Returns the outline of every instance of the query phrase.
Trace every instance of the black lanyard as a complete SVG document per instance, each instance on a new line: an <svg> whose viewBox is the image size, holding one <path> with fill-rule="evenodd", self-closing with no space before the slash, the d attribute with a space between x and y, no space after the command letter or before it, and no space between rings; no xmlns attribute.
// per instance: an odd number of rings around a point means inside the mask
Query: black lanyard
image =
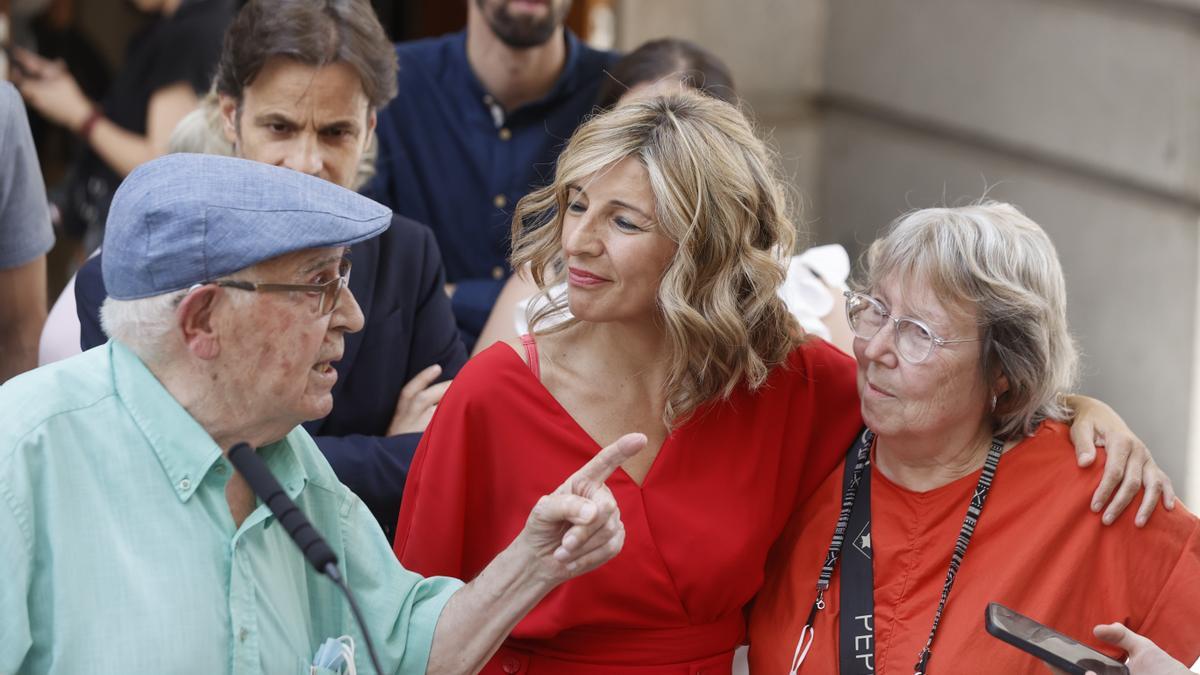
<svg viewBox="0 0 1200 675"><path fill-rule="evenodd" d="M870 529L870 450L875 435L866 428L848 451L844 472L842 506L833 537L818 579L816 597L807 619L794 655L791 672L795 673L807 655L813 637L816 612L825 608L824 596L838 562L848 530L857 550L844 561L840 595L840 675L854 675L874 672L873 625L873 568L871 562ZM932 647L949 594L987 498L1004 445L1002 439L994 438L957 539L928 639L914 667L915 675L925 675L932 652ZM860 501L856 499L860 492L866 497Z"/></svg>

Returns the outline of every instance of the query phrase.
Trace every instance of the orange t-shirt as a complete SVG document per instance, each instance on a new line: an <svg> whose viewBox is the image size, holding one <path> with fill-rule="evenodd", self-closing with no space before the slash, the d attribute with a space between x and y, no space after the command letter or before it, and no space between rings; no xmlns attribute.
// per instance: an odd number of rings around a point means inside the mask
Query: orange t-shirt
<svg viewBox="0 0 1200 675"><path fill-rule="evenodd" d="M1046 422L1036 433L1002 455L993 486L948 600L928 667L933 675L961 673L1047 673L1041 661L985 633L984 614L987 603L996 601L1117 658L1125 655L1092 637L1093 625L1119 620L1148 637L1181 662L1191 665L1200 655L1200 520L1179 504L1170 513L1160 507L1143 530L1135 528L1133 506L1107 528L1089 508L1090 497L1102 474L1103 456L1087 469L1078 469L1066 427ZM873 469L871 479L875 673L911 674L929 633L956 538L980 472L925 493L907 491ZM768 562L767 581L758 596L750 624L750 666L755 675L787 673L803 626L815 597L815 584L839 514L844 469L837 468L795 516ZM824 674L838 672L840 564L815 623L815 639L800 672Z"/></svg>

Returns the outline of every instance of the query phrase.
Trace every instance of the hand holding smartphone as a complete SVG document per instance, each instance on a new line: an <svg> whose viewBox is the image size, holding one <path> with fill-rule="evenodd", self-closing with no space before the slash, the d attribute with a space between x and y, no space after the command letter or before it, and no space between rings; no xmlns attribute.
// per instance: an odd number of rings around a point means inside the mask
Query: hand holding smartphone
<svg viewBox="0 0 1200 675"><path fill-rule="evenodd" d="M1129 675L1128 667L1114 659L1044 625L997 603L990 603L986 610L986 630L993 636L1018 648L1071 675L1084 675L1089 671L1102 675Z"/></svg>

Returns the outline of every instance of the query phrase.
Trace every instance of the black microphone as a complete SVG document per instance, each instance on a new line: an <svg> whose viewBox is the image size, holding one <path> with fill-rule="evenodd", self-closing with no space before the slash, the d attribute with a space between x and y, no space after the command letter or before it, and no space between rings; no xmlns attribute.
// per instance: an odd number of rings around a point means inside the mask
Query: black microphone
<svg viewBox="0 0 1200 675"><path fill-rule="evenodd" d="M372 663L377 673L384 673L381 668L369 633L356 603L337 566L338 559L325 540L286 492L254 449L245 442L234 445L228 452L228 459L242 475L253 492L273 513L305 557L316 570L330 578L344 594L364 636Z"/></svg>
<svg viewBox="0 0 1200 675"><path fill-rule="evenodd" d="M229 460L244 478L255 495L266 504L313 567L320 573L329 574L327 567L333 564L334 574L340 576L336 569L337 557L324 539L311 524L308 518L295 504L253 448L245 443L237 443L228 453Z"/></svg>

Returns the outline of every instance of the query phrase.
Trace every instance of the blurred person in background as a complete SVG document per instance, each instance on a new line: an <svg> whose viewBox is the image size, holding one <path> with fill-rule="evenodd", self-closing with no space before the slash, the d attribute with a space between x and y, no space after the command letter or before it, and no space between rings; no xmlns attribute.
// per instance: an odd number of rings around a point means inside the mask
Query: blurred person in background
<svg viewBox="0 0 1200 675"><path fill-rule="evenodd" d="M379 174L364 193L433 229L444 258L455 314L468 349L474 344L508 275L509 231L512 208L530 189L547 182L560 149L585 115L591 111L605 70L616 61L616 54L591 49L563 26L571 0L469 0L466 30L441 37L398 44L400 96L379 113Z"/></svg>
<svg viewBox="0 0 1200 675"><path fill-rule="evenodd" d="M89 100L62 61L51 61L23 49L13 51L19 66L13 69L14 79L27 103L48 119L74 132L85 145L82 155L72 166L60 207L64 232L84 239L85 254L99 246L109 200L120 180L139 164L165 153L171 132L208 89L220 53L221 38L234 12L234 0L131 0L136 9L156 17L150 25L130 41L123 65L100 103Z"/></svg>
<svg viewBox="0 0 1200 675"><path fill-rule="evenodd" d="M38 160L24 106L18 93L9 82L0 82L0 383L14 376L37 366L38 338L46 318L47 288L45 255L54 244L48 204Z"/></svg>
<svg viewBox="0 0 1200 675"><path fill-rule="evenodd" d="M360 184L365 153L370 145L378 109L396 94L395 53L367 0L250 0L230 26L216 78L217 112L198 112L184 132L194 140L221 150L228 146L238 156L307 173L348 188ZM354 272L348 284L366 315L364 329L347 337L344 357L334 366L340 375L333 390L334 406L327 416L304 423L342 481L363 499L390 538L394 529L408 469L418 441L448 383L467 358L443 287L445 276L435 240L429 229L398 214L384 235L354 245ZM99 309L106 295L100 270L102 255L87 262L77 276L76 293L84 350L107 341L99 320ZM225 145L212 140L203 127L219 122Z"/></svg>
<svg viewBox="0 0 1200 675"><path fill-rule="evenodd" d="M1094 518L1086 511L1100 467L1079 471L1070 455L1072 414L1060 393L1073 390L1078 373L1078 354L1067 324L1066 284L1054 245L1042 228L1010 204L989 202L967 207L922 209L900 218L867 250L862 286L847 299L864 430L844 454L842 468L830 472L794 516L766 568L767 578L753 609L750 628L750 668L755 673L956 673L1043 673L1046 666L1033 656L983 634L983 615L993 601L1083 641L1097 617L1119 617L1190 662L1200 656L1200 522L1184 507L1156 511L1158 496L1148 489L1136 516ZM1089 645L1117 658L1120 648L1091 640Z"/></svg>
<svg viewBox="0 0 1200 675"><path fill-rule="evenodd" d="M584 122L559 158L554 181L519 202L513 221L514 265L530 264L532 278L544 288L568 279L568 293L534 315L531 334L490 348L467 363L439 407L413 462L394 549L405 567L425 574L474 575L525 519L519 505L554 485L561 470L591 456L629 427L645 431L649 442L609 481L627 527L625 552L599 572L561 586L519 624L484 673L634 674L727 673L745 636L745 609L759 588L768 554L791 514L836 466L861 425L851 359L819 338L804 335L777 292L796 233L773 158L739 110L724 102L683 89L671 97L641 98ZM1112 508L1124 508L1147 478L1152 501L1167 481L1142 452L1135 463L1113 452L1106 472L1129 477ZM1081 452L1093 452L1090 415L1080 412ZM566 302L572 318L549 326L541 323Z"/></svg>
<svg viewBox="0 0 1200 675"><path fill-rule="evenodd" d="M739 104L733 78L728 68L718 57L693 42L675 38L663 38L647 42L623 57L605 77L598 93L597 105L602 111L641 97L678 93L682 90L694 90L735 105ZM778 292L805 331L824 338L846 353L850 353L851 337L842 312L842 296L850 265L846 250L837 244L810 248L790 259L786 281ZM550 288L546 298L536 298L538 289L525 270L519 270L508 279L474 348L475 355L495 342L512 339L528 331L528 316L550 298L566 294L566 283ZM550 320L564 320L570 316L565 304L562 313Z"/></svg>

